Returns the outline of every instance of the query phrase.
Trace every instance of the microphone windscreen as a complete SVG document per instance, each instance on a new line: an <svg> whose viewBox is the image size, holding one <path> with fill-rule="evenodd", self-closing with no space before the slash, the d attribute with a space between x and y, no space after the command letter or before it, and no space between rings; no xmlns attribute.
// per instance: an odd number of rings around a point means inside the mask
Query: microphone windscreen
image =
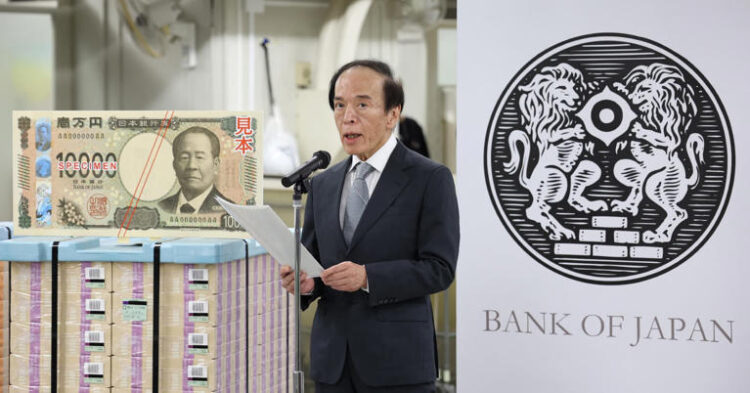
<svg viewBox="0 0 750 393"><path fill-rule="evenodd" d="M314 154L321 160L321 164L320 169L324 169L327 168L330 163L331 158L330 154L326 151L319 151Z"/></svg>

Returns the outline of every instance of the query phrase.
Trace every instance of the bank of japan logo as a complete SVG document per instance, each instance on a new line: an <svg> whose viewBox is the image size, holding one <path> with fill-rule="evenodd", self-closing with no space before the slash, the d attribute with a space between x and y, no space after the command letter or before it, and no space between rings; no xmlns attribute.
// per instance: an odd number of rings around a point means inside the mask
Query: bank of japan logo
<svg viewBox="0 0 750 393"><path fill-rule="evenodd" d="M596 34L568 40L543 52L518 73L500 97L489 124L485 146L485 172L489 192L500 219L517 242L536 260L562 275L582 281L606 284L625 284L644 280L673 269L697 251L713 233L723 214L731 192L734 167L734 154L730 127L722 105L709 83L687 60L655 42L623 34Z"/></svg>

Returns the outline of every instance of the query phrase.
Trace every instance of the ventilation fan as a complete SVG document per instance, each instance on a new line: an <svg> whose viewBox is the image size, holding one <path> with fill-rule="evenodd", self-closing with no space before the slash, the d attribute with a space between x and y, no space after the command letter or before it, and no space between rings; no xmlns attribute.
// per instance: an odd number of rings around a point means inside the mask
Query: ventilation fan
<svg viewBox="0 0 750 393"><path fill-rule="evenodd" d="M180 42L182 46L183 66L190 68L195 67L197 60L195 49L195 24L178 20L182 11L178 4L179 0L118 0L118 10L134 41L143 52L155 58L161 58L166 52L168 43Z"/></svg>
<svg viewBox="0 0 750 393"><path fill-rule="evenodd" d="M405 25L410 26L418 26L425 30L432 28L444 17L447 9L447 0L401 0L401 15Z"/></svg>

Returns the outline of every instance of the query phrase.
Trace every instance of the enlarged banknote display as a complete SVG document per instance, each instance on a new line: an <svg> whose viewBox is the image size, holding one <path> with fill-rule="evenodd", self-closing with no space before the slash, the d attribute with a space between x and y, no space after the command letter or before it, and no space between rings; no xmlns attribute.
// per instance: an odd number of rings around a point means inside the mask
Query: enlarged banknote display
<svg viewBox="0 0 750 393"><path fill-rule="evenodd" d="M19 235L149 236L246 237L246 233L216 201L217 196L240 205L262 205L262 115L258 112L137 111L55 111L39 112L13 111L14 221Z"/></svg>

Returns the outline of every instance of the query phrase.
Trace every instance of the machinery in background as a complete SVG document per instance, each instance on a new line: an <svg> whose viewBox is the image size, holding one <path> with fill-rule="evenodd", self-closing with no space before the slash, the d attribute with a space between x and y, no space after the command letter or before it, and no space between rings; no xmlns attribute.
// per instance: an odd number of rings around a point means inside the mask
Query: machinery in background
<svg viewBox="0 0 750 393"><path fill-rule="evenodd" d="M191 69L197 67L196 38L196 27L195 23L184 21L179 18L182 13L178 0L117 0L117 8L133 39L139 48L145 53L152 57L157 58L163 57L167 50L168 44L180 43L181 47L183 68Z"/></svg>
<svg viewBox="0 0 750 393"><path fill-rule="evenodd" d="M274 99L272 86L268 48L269 40L265 37L261 43L265 56L265 60L269 97L269 101L271 108L270 114L265 120L264 151L263 155L264 175L269 176L282 176L286 175L296 168L299 164L299 154L296 140L292 133L285 129L282 118L280 108L276 103Z"/></svg>

